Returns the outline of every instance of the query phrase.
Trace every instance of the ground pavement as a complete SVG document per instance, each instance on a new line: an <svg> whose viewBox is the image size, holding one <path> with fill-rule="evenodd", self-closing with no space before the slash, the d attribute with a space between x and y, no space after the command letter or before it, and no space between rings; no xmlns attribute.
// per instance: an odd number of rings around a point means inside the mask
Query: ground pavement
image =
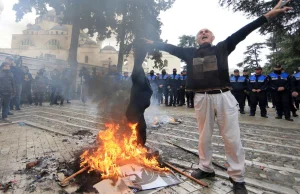
<svg viewBox="0 0 300 194"><path fill-rule="evenodd" d="M41 157L51 157L53 162L62 161L68 161L74 158L75 153L87 146L93 144L99 129L104 129L105 118L99 115L100 111L94 103L84 106L79 102L74 101L71 105L67 105L63 107L46 105L42 107L25 107L10 118L15 123L10 125L0 124L0 182L14 181L14 187L7 192L19 194L26 193L61 193L61 188L53 181L49 180L40 183L33 189L27 185L32 185L32 177L27 174L21 173L27 163ZM293 194L300 193L300 119L296 119L293 123L283 120L274 120L275 114L274 109L269 109L269 119L257 117L251 117L244 115L240 115L241 137L246 153L246 177L247 187L250 193L280 193ZM149 127L147 144L151 147L155 147L165 159L187 173L197 168L198 158L167 143L167 141L171 141L197 154L198 133L193 110L183 107L167 107L161 106L147 108L146 115L147 124L151 126L155 116L163 124L158 128ZM177 194L194 193L221 194L232 193L232 189L227 177L227 173L220 168L216 167L216 178L202 180L209 184L209 188L204 188L198 185L182 176L178 175L183 182L177 185L154 192L159 194L168 193ZM227 166L224 150L224 145L216 125L213 136L213 161L222 166ZM87 138L73 135L77 132L82 130L90 132L91 136ZM176 125L167 124L171 117L182 120L182 124Z"/></svg>

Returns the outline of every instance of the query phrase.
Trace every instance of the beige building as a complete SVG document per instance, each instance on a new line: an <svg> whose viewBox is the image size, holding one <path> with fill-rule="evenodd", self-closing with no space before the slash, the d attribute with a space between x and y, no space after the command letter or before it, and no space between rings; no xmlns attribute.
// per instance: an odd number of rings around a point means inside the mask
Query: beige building
<svg viewBox="0 0 300 194"><path fill-rule="evenodd" d="M68 53L70 46L72 31L72 25L62 25L58 23L63 15L58 15L53 11L49 11L48 14L36 18L35 24L28 24L27 29L23 30L23 34L13 34L12 37L11 48L0 48L0 52L9 54L29 57L46 60L55 59L66 61L68 57ZM82 64L93 65L91 66L107 67L111 64L117 64L118 56L118 52L115 47L107 44L107 40L103 42L108 46L101 46L104 45L102 41L95 41L82 31L81 31L79 39L78 52L78 62ZM169 64L166 68L167 72L171 73L173 68L180 69L180 61L178 58L174 57L167 53L163 53L163 59ZM131 72L133 68L133 56L130 55L125 59L123 71ZM152 60L148 60L142 65L147 73L153 68L154 64ZM158 72L157 68L155 71Z"/></svg>

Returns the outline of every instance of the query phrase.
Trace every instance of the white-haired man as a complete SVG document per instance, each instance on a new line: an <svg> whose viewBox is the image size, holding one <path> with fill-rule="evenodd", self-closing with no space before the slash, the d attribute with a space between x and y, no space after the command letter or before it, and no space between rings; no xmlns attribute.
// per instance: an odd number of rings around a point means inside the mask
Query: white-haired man
<svg viewBox="0 0 300 194"><path fill-rule="evenodd" d="M224 141L225 147L225 151L229 166L228 173L233 186L233 190L235 194L247 194L244 181L245 161L245 155L240 138L240 130L238 120L238 103L230 91L230 82L228 74L228 57L235 48L237 44L246 38L249 34L280 13L284 13L292 9L291 7L282 6L283 1L280 0L278 4L270 11L244 27L221 42L214 46L212 44L215 38L212 32L208 29L203 29L199 31L196 38L200 46L199 48L184 48L178 47L168 44L154 42L145 39L146 43L152 45L157 49L163 50L187 62L187 81L186 90L196 92L194 103L196 115L198 123L199 135L199 146L198 146L200 162L199 163L199 168L192 173L192 176L198 179L215 176L212 164L212 141L211 139L213 132L215 118L217 119L217 123Z"/></svg>

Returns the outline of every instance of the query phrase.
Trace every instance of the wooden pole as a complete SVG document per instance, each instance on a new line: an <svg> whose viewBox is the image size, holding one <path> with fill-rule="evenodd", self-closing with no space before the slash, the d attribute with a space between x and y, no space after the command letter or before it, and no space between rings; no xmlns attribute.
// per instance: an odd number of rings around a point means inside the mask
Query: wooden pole
<svg viewBox="0 0 300 194"><path fill-rule="evenodd" d="M177 172L188 178L201 185L205 187L208 187L208 184L197 179L181 171L175 167L170 164L166 162L164 162L165 165Z"/></svg>
<svg viewBox="0 0 300 194"><path fill-rule="evenodd" d="M84 167L86 168L83 168L77 172L66 178L61 182L61 185L64 185L65 184L73 178L80 174L89 169L89 167Z"/></svg>
<svg viewBox="0 0 300 194"><path fill-rule="evenodd" d="M172 145L183 150L196 156L198 157L200 156L196 153L187 149L176 144L170 141L165 141L168 143L171 145ZM213 165L218 167L225 171L227 171L227 168L223 166L220 166L222 165L215 163L217 162L212 162Z"/></svg>

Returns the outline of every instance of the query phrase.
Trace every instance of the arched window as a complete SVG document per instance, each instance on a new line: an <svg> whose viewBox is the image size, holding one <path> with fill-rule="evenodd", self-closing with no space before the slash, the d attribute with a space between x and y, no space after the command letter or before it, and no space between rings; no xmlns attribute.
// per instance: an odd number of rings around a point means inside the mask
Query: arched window
<svg viewBox="0 0 300 194"><path fill-rule="evenodd" d="M88 63L88 56L85 56L85 63Z"/></svg>
<svg viewBox="0 0 300 194"><path fill-rule="evenodd" d="M61 47L60 46L60 42L58 40L54 39L53 39L51 40L50 40L46 43L45 47L48 49L60 49Z"/></svg>
<svg viewBox="0 0 300 194"><path fill-rule="evenodd" d="M30 39L26 39L21 41L19 46L21 50L22 49L26 49L31 46L33 46L33 44L31 40Z"/></svg>

